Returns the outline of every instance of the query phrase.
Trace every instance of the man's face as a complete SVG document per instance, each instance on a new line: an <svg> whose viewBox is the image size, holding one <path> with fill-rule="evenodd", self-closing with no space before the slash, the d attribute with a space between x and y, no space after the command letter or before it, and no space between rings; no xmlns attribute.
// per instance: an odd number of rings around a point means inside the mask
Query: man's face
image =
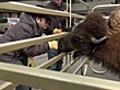
<svg viewBox="0 0 120 90"><path fill-rule="evenodd" d="M57 4L61 4L62 0L52 0Z"/></svg>
<svg viewBox="0 0 120 90"><path fill-rule="evenodd" d="M45 20L47 19L44 18L36 18L36 21L41 28L46 29L48 26L49 22Z"/></svg>

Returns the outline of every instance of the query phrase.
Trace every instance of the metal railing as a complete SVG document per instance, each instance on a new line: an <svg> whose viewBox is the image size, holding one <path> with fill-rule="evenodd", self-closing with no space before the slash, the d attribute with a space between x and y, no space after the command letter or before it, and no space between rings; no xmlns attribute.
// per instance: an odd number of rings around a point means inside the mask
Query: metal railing
<svg viewBox="0 0 120 90"><path fill-rule="evenodd" d="M42 64L34 68L32 67L28 67L15 65L3 63L0 63L0 79L3 80L10 81L12 82L7 82L3 84L0 86L0 90L10 90L17 86L17 85L21 84L33 87L42 89L43 90L84 90L106 90L119 90L120 86L120 83L116 81L107 80L99 79L88 77L81 76L75 75L74 74L76 74L84 64L86 61L86 59L84 60L83 61L79 67L74 71L73 75L71 74L66 73L62 73L62 72L66 72L70 66L74 64L79 58L74 59L76 60L71 60L70 64L65 66L60 72L45 70L46 68L56 62L61 58L67 55L67 53L61 53L61 54ZM69 12L65 12L53 10L45 9L38 7L33 6L31 5L23 4L15 2L3 2L1 3L0 4L0 9L7 10L17 11L21 12L22 11L35 13L44 14L55 15L68 17L70 16ZM50 40L57 39L66 35L68 33L62 33L60 34L52 35L29 39L22 40L14 42L4 43L5 44L0 44L0 54L14 50L15 50L33 45L42 43ZM85 16L80 15L72 13L71 12L71 17L85 19ZM47 88L46 86L47 84ZM15 83L12 83L13 82Z"/></svg>
<svg viewBox="0 0 120 90"><path fill-rule="evenodd" d="M13 82L19 84L21 84L37 88L40 88L44 90L119 90L120 86L120 83L115 81L107 80L103 79L99 79L85 76L86 77L82 76L74 75L66 73L57 72L43 69L37 69L35 68L22 66L9 64L1 63L0 64L0 78L1 80L5 80ZM14 79L13 77L14 75Z"/></svg>
<svg viewBox="0 0 120 90"><path fill-rule="evenodd" d="M113 8L117 6L120 6L120 4L106 4L102 5L96 5L96 6L92 8L91 12L95 11L96 9L105 8L103 9L108 8Z"/></svg>
<svg viewBox="0 0 120 90"><path fill-rule="evenodd" d="M20 12L22 11L36 13L43 14L56 15L61 16L68 17L70 16L69 12L65 12L54 10L46 9L34 6L35 5L31 5L15 2L1 2L0 5L0 9L4 10L8 10ZM11 51L23 48L29 46L42 43L47 41L60 38L67 34L67 32L65 33L64 31L64 33L53 35L42 37L35 38L22 40L13 42L5 43L0 45L0 54ZM61 53L61 54L53 58L47 62L44 63L39 66L35 67L38 68L46 68L56 62L61 58L66 55L65 53ZM3 84L0 87L1 90L10 90L18 85L19 84L16 84L11 82L7 82ZM78 18L85 18L85 16L80 15L73 13L71 13L71 17Z"/></svg>

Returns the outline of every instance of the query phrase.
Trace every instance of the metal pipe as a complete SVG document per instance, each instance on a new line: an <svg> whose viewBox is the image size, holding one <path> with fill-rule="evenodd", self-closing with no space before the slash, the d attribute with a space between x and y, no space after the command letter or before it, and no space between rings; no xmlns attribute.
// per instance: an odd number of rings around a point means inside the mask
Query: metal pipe
<svg viewBox="0 0 120 90"><path fill-rule="evenodd" d="M120 4L107 4L103 5L96 5L96 6L92 8L91 12L92 12L96 9L101 8L106 8L113 7L120 6Z"/></svg>
<svg viewBox="0 0 120 90"><path fill-rule="evenodd" d="M90 11L90 7L89 4L83 1L84 0L79 0L79 2L80 2L86 6L89 14Z"/></svg>

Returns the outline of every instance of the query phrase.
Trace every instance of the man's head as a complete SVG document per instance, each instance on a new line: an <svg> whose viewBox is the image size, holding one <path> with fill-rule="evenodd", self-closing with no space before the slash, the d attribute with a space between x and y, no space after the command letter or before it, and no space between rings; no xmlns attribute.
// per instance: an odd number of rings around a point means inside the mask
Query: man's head
<svg viewBox="0 0 120 90"><path fill-rule="evenodd" d="M33 15L34 18L36 22L41 28L46 29L47 28L50 21L51 20L49 16L48 15L44 15L40 14L42 15Z"/></svg>
<svg viewBox="0 0 120 90"><path fill-rule="evenodd" d="M62 0L53 0L57 5L61 5Z"/></svg>
<svg viewBox="0 0 120 90"><path fill-rule="evenodd" d="M36 17L35 19L37 23L41 28L46 29L47 28L50 21L47 16L45 17L46 16L42 17Z"/></svg>

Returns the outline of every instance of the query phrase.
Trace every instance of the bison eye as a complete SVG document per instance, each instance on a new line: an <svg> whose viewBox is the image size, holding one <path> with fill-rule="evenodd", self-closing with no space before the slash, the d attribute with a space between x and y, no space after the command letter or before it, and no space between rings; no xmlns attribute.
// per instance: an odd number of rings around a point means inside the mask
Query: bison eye
<svg viewBox="0 0 120 90"><path fill-rule="evenodd" d="M83 37L77 36L75 36L73 40L73 42L81 44L82 43L84 43L84 41Z"/></svg>
<svg viewBox="0 0 120 90"><path fill-rule="evenodd" d="M84 39L82 37L79 41L80 43L84 43Z"/></svg>

